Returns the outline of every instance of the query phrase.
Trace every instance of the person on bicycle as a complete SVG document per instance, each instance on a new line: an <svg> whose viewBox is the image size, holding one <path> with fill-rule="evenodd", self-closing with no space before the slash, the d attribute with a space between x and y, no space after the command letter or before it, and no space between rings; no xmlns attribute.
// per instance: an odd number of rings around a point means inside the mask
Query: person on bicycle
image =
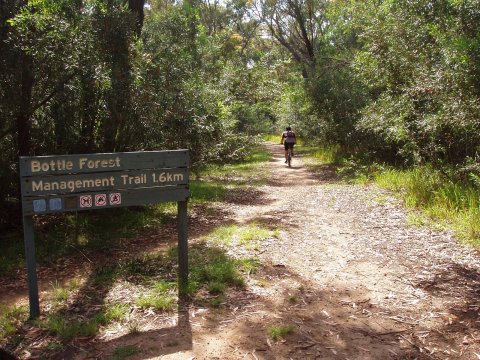
<svg viewBox="0 0 480 360"><path fill-rule="evenodd" d="M288 126L285 131L283 131L281 140L281 144L284 144L285 154L285 163L287 163L288 155L288 150L290 147L291 151L291 155L293 158L293 150L294 146L296 143L296 137L294 132L292 131L290 126Z"/></svg>

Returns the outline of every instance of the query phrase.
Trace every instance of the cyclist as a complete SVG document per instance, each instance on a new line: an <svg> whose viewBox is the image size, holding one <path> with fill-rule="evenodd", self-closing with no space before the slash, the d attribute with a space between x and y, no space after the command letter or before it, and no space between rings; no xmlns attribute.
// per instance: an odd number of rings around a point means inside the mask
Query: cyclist
<svg viewBox="0 0 480 360"><path fill-rule="evenodd" d="M288 126L284 132L283 130L281 141L281 145L282 143L284 144L285 154L285 163L287 163L288 155L288 150L290 147L291 151L291 155L293 158L293 150L294 146L296 143L296 137L294 132L292 131L290 126Z"/></svg>

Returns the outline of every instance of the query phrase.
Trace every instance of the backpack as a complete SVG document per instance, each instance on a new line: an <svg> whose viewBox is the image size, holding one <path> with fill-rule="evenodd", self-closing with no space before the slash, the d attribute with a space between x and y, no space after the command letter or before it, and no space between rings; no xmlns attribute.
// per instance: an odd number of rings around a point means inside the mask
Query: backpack
<svg viewBox="0 0 480 360"><path fill-rule="evenodd" d="M295 143L295 135L293 131L286 131L285 142L290 143Z"/></svg>

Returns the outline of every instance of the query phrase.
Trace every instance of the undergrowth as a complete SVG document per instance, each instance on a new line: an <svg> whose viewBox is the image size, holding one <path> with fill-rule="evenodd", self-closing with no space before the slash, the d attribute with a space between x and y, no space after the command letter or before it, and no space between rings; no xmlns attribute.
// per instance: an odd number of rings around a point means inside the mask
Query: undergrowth
<svg viewBox="0 0 480 360"><path fill-rule="evenodd" d="M176 214L176 204L168 203L164 203L153 206L122 208L98 210L90 212L66 213L58 215L48 215L35 218L35 233L36 259L39 264L50 262L71 254L90 250L94 251L111 248L117 246L119 239L133 237L137 235L156 231L166 223L174 221ZM0 276L9 276L17 269L24 266L24 246L21 232L0 239Z"/></svg>
<svg viewBox="0 0 480 360"><path fill-rule="evenodd" d="M256 146L252 149L252 153L243 161L232 164L208 164L196 170L195 175L196 179L190 182L195 185L198 181L203 186L213 186L212 190L217 192L213 194L212 200L216 200L220 201L224 199L217 196L219 193L225 195L227 191L233 187L239 187L251 185L256 186L265 184L268 178L268 172L260 167L261 164L272 159L272 155L260 146ZM192 201L197 201L197 193L191 186L192 197ZM198 200L204 200L203 193L199 193ZM210 201L210 198L205 199Z"/></svg>
<svg viewBox="0 0 480 360"><path fill-rule="evenodd" d="M10 307L4 306L0 306L0 344L2 344L3 340L7 337L15 333L15 332L28 318L28 311L27 307L21 306L14 306Z"/></svg>
<svg viewBox="0 0 480 360"><path fill-rule="evenodd" d="M445 226L453 228L460 238L476 245L480 245L480 189L451 181L438 171L428 166L405 170L387 169L381 172L375 173L373 179L379 185L396 193L401 194L407 206L420 209L432 220Z"/></svg>

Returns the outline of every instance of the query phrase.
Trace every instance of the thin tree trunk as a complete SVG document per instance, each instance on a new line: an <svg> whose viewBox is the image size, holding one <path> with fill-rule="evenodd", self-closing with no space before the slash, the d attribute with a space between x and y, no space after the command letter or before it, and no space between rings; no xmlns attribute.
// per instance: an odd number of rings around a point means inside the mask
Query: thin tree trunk
<svg viewBox="0 0 480 360"><path fill-rule="evenodd" d="M21 63L21 89L19 99L19 104L18 113L16 121L17 127L17 136L18 156L24 156L31 155L32 150L31 133L31 123L32 91L34 82L33 63L32 59L27 54L22 54Z"/></svg>

